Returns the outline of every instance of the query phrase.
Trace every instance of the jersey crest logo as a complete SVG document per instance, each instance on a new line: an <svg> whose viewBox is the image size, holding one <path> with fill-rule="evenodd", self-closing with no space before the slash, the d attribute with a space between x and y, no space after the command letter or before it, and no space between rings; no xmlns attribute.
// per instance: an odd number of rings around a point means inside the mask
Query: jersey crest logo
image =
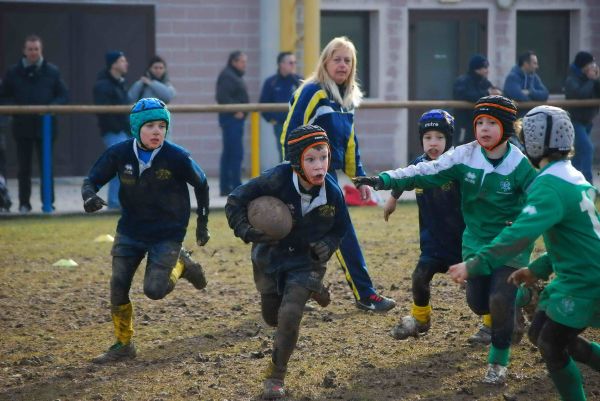
<svg viewBox="0 0 600 401"><path fill-rule="evenodd" d="M476 183L476 178L477 178L476 174L472 172L468 172L465 176L464 182L465 181L469 183L474 184Z"/></svg>
<svg viewBox="0 0 600 401"><path fill-rule="evenodd" d="M335 214L335 206L331 205L324 205L319 207L319 216L324 217L333 217Z"/></svg>
<svg viewBox="0 0 600 401"><path fill-rule="evenodd" d="M500 192L503 193L511 193L512 191L512 189L510 181L506 180L500 183Z"/></svg>
<svg viewBox="0 0 600 401"><path fill-rule="evenodd" d="M449 182L444 184L440 187L442 191L447 192L452 190L453 189L453 185L452 182Z"/></svg>
<svg viewBox="0 0 600 401"><path fill-rule="evenodd" d="M573 314L575 310L575 304L574 300L570 297L564 297L560 302L558 306L559 312L563 314L568 316Z"/></svg>
<svg viewBox="0 0 600 401"><path fill-rule="evenodd" d="M129 175L133 175L133 166L130 164L125 164L123 174Z"/></svg>
<svg viewBox="0 0 600 401"><path fill-rule="evenodd" d="M158 169L155 174L157 179L160 180L167 180L171 178L172 177L172 173L169 170L165 169Z"/></svg>

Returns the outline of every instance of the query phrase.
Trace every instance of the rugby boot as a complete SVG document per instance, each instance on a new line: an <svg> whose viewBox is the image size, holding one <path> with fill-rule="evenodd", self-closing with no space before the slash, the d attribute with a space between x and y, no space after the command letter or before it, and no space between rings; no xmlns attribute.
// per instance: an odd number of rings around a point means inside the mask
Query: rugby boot
<svg viewBox="0 0 600 401"><path fill-rule="evenodd" d="M497 364L488 364L488 368L486 374L481 382L488 384L500 385L506 383L508 374L508 370L507 367Z"/></svg>
<svg viewBox="0 0 600 401"><path fill-rule="evenodd" d="M178 263L182 262L184 267L182 277L190 282L195 288L199 290L205 288L207 285L207 280L204 273L202 266L191 258L191 252L187 251L182 247L179 258Z"/></svg>
<svg viewBox="0 0 600 401"><path fill-rule="evenodd" d="M98 364L102 364L127 360L134 359L136 356L136 351L135 346L133 342L129 342L128 344L123 344L120 342L116 342L104 353L92 359L92 362Z"/></svg>
<svg viewBox="0 0 600 401"><path fill-rule="evenodd" d="M425 333L430 329L431 325L430 321L423 323L419 322L413 315L409 315L403 317L399 323L391 330L390 335L394 338L398 340L402 340L407 338L411 336L417 338L419 337L419 334Z"/></svg>
<svg viewBox="0 0 600 401"><path fill-rule="evenodd" d="M487 345L491 343L491 327L486 326L482 324L481 324L478 331L470 337L469 337L467 341L472 344L482 344Z"/></svg>
<svg viewBox="0 0 600 401"><path fill-rule="evenodd" d="M263 385L263 393L262 398L265 400L269 400L280 399L285 397L284 381L279 379L269 378L264 380Z"/></svg>

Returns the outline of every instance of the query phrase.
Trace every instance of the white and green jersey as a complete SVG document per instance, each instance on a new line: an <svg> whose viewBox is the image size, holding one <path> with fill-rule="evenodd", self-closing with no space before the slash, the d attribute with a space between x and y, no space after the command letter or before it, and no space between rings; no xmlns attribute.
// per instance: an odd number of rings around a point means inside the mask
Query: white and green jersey
<svg viewBox="0 0 600 401"><path fill-rule="evenodd" d="M550 163L542 169L529 188L526 205L511 227L506 228L488 245L481 249L473 259L466 262L469 274L484 274L518 253L536 240L539 235L543 235L547 253L531 263L529 267L537 277L546 278L554 271L556 278L545 288L539 303L539 308L545 311L551 319L574 328L593 327L600 327L600 215L595 207L596 189L586 181L583 175L573 167L569 159Z"/></svg>
<svg viewBox="0 0 600 401"><path fill-rule="evenodd" d="M525 190L536 174L528 159L513 145L508 142L508 149L500 163L494 166L487 157L484 149L475 141L458 147L441 155L438 159L384 172L379 175L386 189L395 188L401 190L410 190L416 187L425 189L439 186L454 180L458 183L461 194L461 206L466 227L463 236L463 261L473 256L479 249L488 244L508 225L518 216L525 202ZM507 261L506 265L513 267L527 266L532 247L530 246L512 260Z"/></svg>

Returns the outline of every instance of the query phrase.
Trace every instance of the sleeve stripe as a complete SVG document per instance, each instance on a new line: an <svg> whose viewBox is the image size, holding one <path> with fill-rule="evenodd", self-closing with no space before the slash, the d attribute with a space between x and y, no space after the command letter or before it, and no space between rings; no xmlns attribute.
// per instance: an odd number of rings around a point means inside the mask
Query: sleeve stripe
<svg viewBox="0 0 600 401"><path fill-rule="evenodd" d="M355 177L357 168L356 163L356 145L354 132L354 128L353 126L349 137L347 147L345 154L345 165L344 171L348 177Z"/></svg>

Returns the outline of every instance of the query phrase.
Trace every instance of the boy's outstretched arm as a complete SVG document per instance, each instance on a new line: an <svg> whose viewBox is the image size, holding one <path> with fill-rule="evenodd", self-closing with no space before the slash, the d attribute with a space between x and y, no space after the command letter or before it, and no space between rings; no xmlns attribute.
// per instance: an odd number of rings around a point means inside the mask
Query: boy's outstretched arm
<svg viewBox="0 0 600 401"><path fill-rule="evenodd" d="M352 178L352 182L354 183L356 187L359 187L365 185L371 187L376 190L379 190L384 189L383 184L383 180L378 176L360 176Z"/></svg>

